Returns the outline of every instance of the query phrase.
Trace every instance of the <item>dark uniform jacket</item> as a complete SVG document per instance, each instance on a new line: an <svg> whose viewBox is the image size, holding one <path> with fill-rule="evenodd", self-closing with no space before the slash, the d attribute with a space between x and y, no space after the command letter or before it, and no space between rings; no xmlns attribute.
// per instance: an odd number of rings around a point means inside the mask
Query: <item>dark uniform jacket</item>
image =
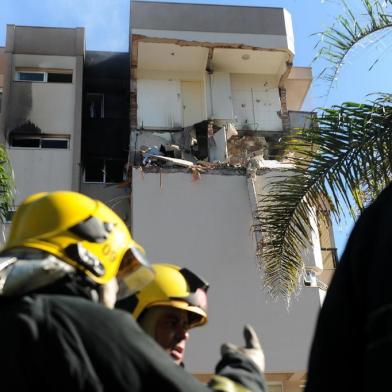
<svg viewBox="0 0 392 392"><path fill-rule="evenodd" d="M391 368L392 342L392 183L380 195L377 199L360 217L353 230L332 281L320 313L312 347L308 371L308 381L305 392L354 391L390 391L392 387L389 379Z"/></svg>
<svg viewBox="0 0 392 392"><path fill-rule="evenodd" d="M56 286L22 297L0 297L0 391L54 391L58 392L97 391L207 391L208 389L175 364L159 346L143 332L130 315L122 311L109 309L88 299L82 288L69 284L60 289ZM264 380L252 362L243 357L234 357L219 365L222 375L233 378L254 391L265 391Z"/></svg>

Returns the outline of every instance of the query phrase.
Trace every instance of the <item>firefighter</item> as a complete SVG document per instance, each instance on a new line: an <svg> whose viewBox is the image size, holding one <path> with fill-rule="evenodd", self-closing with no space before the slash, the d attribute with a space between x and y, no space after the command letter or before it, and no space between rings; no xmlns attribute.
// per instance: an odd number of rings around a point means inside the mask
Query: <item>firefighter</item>
<svg viewBox="0 0 392 392"><path fill-rule="evenodd" d="M192 272L188 269L168 264L152 264L156 276L146 287L132 296L118 301L116 306L132 313L135 318L146 333L156 340L159 345L169 354L176 364L183 365L185 351L190 329L199 326L204 325L207 321L207 292L209 285L205 280Z"/></svg>
<svg viewBox="0 0 392 392"><path fill-rule="evenodd" d="M206 389L163 354L159 346L140 329L132 318L124 312L108 308L114 305L119 287L124 296L143 288L153 277L153 271L144 256L144 249L133 240L123 221L110 209L100 202L74 192L59 191L50 193L41 193L28 197L16 211L4 249L0 253L0 333L1 357L0 361L1 389L5 391L15 390L68 391L151 391L156 388L167 391L201 391ZM216 385L212 387L216 390L242 390L246 388L257 391L264 391L264 380L257 361L252 360L238 348L229 348L218 367L219 374ZM245 361L240 369L248 376L242 381L235 378L238 372L237 360ZM218 386L220 380L224 387Z"/></svg>

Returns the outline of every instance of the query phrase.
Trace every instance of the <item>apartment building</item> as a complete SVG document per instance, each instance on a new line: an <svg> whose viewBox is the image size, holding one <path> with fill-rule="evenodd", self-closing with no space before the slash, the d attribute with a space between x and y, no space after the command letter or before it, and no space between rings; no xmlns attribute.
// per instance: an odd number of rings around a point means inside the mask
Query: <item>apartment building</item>
<svg viewBox="0 0 392 392"><path fill-rule="evenodd" d="M0 135L7 148L14 172L16 189L14 202L16 207L27 196L33 193L60 189L79 191L102 200L112 206L125 220L129 219L130 201L128 188L117 186L126 179L129 144L129 53L121 53L86 51L84 29L35 27L7 25L6 47L0 49Z"/></svg>
<svg viewBox="0 0 392 392"><path fill-rule="evenodd" d="M202 380L208 379L219 356L219 346L223 338L241 344L241 331L245 323L253 324L260 334L267 359L267 376L272 391L300 391L305 381L308 353L316 316L325 292L325 272L333 268L332 254L333 240L330 229L315 221L308 248L303 251L307 271L305 275L306 285L288 311L284 301L273 302L262 289L262 274L256 256L256 236L251 230L254 212L258 206L258 197L279 174L288 169L277 143L282 136L312 121L312 114L300 111L312 80L311 68L293 66L294 40L290 13L282 8L230 6L133 1L131 11L131 113L132 209L133 235L146 247L150 259L156 262L170 262L186 266L203 275L212 284L209 293L209 322L207 326L191 332L186 368Z"/></svg>
<svg viewBox="0 0 392 392"><path fill-rule="evenodd" d="M304 287L289 309L284 301L273 302L262 289L262 274L256 254L257 235L251 230L260 195L278 175L288 168L278 144L279 139L294 129L306 126L313 116L300 110L313 79L310 67L294 67L294 40L290 13L282 8L227 6L133 1L131 6L130 53L85 51L84 28L67 29L8 25L6 47L0 49L0 135L8 150L15 174L16 189L15 206L30 193L60 189L76 190L103 201L116 210L132 229L134 237L144 245L151 261L175 263L187 267L204 276L209 282L209 325L192 331L185 366L201 380L208 379L219 356L219 346L224 339L241 345L243 324L250 323L258 330L266 354L267 374L270 391L300 391L306 379L306 364L316 317L335 264L333 236L329 227L315 220L308 247L303 252L307 270Z"/></svg>
<svg viewBox="0 0 392 392"><path fill-rule="evenodd" d="M2 56L4 64L2 112L0 127L1 139L6 143L15 175L16 189L15 201L16 205L29 194L45 190L64 189L79 190L82 92L84 46L84 29L43 28L8 25L5 48Z"/></svg>

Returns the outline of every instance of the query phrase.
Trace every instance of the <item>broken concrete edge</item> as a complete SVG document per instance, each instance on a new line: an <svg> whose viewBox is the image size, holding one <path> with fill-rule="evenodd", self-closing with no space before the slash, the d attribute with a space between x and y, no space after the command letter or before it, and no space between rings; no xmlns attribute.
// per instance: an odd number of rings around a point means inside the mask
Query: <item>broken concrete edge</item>
<svg viewBox="0 0 392 392"><path fill-rule="evenodd" d="M209 165L195 165L191 167L187 167L173 166L169 167L155 166L133 166L133 168L147 174L148 173L192 173L192 169L200 171L204 175L237 175L246 176L248 173L248 168L243 166L239 167L229 167L225 164L211 164ZM292 170L294 166L288 163L275 161L268 161L263 161L263 166L256 169L256 175L261 175L271 171L281 170L282 171L287 171Z"/></svg>
<svg viewBox="0 0 392 392"><path fill-rule="evenodd" d="M137 34L132 34L132 42L159 43L174 44L180 46L196 46L208 48L231 49L241 49L257 51L276 52L280 52L288 54L288 59L287 61L288 65L292 63L292 54L290 50L285 48L269 48L252 46L244 44L234 43L233 44L225 43L202 41L188 40L173 38L156 37L148 36Z"/></svg>

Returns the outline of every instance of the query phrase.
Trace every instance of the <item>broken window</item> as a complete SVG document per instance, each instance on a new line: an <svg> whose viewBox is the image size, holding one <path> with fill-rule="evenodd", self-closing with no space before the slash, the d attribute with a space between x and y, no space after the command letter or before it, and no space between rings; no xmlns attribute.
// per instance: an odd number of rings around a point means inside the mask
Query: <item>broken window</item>
<svg viewBox="0 0 392 392"><path fill-rule="evenodd" d="M69 138L63 137L43 135L35 135L15 134L11 134L9 143L10 147L29 148L54 149L69 149Z"/></svg>
<svg viewBox="0 0 392 392"><path fill-rule="evenodd" d="M121 159L88 158L85 164L84 171L84 182L89 183L118 183L123 181L124 177L124 167L126 162Z"/></svg>
<svg viewBox="0 0 392 392"><path fill-rule="evenodd" d="M104 96L103 94L93 93L88 93L86 96L86 107L88 112L87 115L90 118L104 118Z"/></svg>

